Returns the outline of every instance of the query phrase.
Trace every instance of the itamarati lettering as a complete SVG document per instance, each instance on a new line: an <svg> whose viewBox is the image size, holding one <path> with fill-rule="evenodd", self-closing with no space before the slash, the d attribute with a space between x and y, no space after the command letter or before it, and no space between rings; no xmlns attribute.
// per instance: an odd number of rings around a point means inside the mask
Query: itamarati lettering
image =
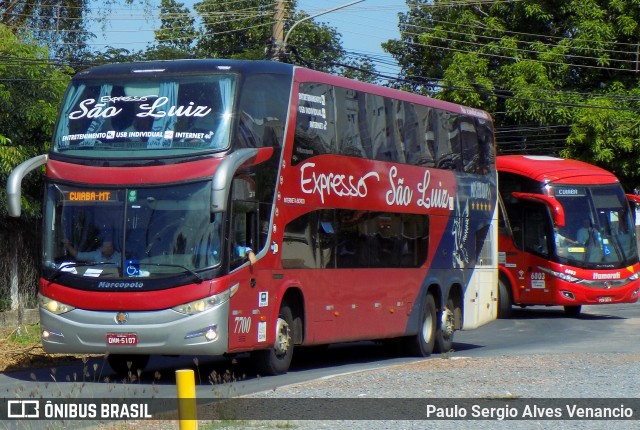
<svg viewBox="0 0 640 430"><path fill-rule="evenodd" d="M98 288L105 289L139 289L143 288L144 284L143 282L108 282L104 281L98 283Z"/></svg>
<svg viewBox="0 0 640 430"><path fill-rule="evenodd" d="M605 274L601 273L593 273L593 279L598 280L603 280L620 279L621 277L620 271L615 273L609 273Z"/></svg>

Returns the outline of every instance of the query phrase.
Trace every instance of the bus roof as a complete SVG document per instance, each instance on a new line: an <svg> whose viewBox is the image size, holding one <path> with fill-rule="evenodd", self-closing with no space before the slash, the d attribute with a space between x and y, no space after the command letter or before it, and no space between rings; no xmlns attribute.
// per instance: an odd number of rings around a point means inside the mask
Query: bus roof
<svg viewBox="0 0 640 430"><path fill-rule="evenodd" d="M582 161L545 156L521 155L506 155L496 157L496 164L499 172L507 172L522 175L543 183L570 184L610 184L619 182L615 175L610 172L599 167Z"/></svg>
<svg viewBox="0 0 640 430"><path fill-rule="evenodd" d="M315 81L365 92L436 108L493 121L487 112L480 109L459 105L426 96L337 76L289 64L266 60L237 60L215 59L180 59L176 60L148 61L110 64L98 66L81 71L75 75L74 79L85 79L124 78L134 76L153 76L157 77L163 74L200 74L210 72L237 72L245 75L259 73L279 74L293 76L300 81Z"/></svg>
<svg viewBox="0 0 640 430"><path fill-rule="evenodd" d="M355 80L326 73L300 67L296 67L295 76L296 80L301 81L307 81L324 83L336 86L365 92L383 97L387 97L408 102L465 115L480 118L492 122L492 119L489 113L483 110L471 107L461 105L423 95L379 85Z"/></svg>
<svg viewBox="0 0 640 430"><path fill-rule="evenodd" d="M160 75L165 73L176 74L183 74L213 72L219 72L227 70L248 74L257 72L293 75L294 65L270 61L225 60L219 59L183 59L179 60L145 61L139 62L109 64L93 67L79 72L75 77L98 79L106 77L140 75L146 74L153 75Z"/></svg>

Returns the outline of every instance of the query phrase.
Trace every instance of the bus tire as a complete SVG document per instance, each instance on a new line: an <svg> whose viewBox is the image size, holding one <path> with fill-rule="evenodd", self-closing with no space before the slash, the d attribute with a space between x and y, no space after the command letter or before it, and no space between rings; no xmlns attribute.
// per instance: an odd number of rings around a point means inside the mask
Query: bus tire
<svg viewBox="0 0 640 430"><path fill-rule="evenodd" d="M411 356L424 357L430 356L434 349L437 327L437 315L435 301L431 294L427 294L423 303L420 316L420 326L417 334L404 339L404 348L407 354Z"/></svg>
<svg viewBox="0 0 640 430"><path fill-rule="evenodd" d="M581 305L576 305L574 306L564 306L564 311L567 316L572 317L577 317L580 315L581 311Z"/></svg>
<svg viewBox="0 0 640 430"><path fill-rule="evenodd" d="M111 368L118 377L130 379L135 376L137 379L138 373L144 371L149 361L150 357L148 354L143 354L139 355L135 354L107 354L107 362Z"/></svg>
<svg viewBox="0 0 640 430"><path fill-rule="evenodd" d="M254 364L260 375L277 375L286 373L290 366L292 359L294 347L294 335L293 314L288 304L283 303L280 309L277 320L275 330L276 331L274 345L271 349L256 351L253 354Z"/></svg>
<svg viewBox="0 0 640 430"><path fill-rule="evenodd" d="M441 311L437 322L438 326L435 339L434 351L437 353L445 353L451 351L453 346L453 341L455 330L455 305L452 299L450 297L447 302L447 306Z"/></svg>
<svg viewBox="0 0 640 430"><path fill-rule="evenodd" d="M511 316L512 308L510 286L504 282L500 279L498 283L498 318L503 319L509 318Z"/></svg>

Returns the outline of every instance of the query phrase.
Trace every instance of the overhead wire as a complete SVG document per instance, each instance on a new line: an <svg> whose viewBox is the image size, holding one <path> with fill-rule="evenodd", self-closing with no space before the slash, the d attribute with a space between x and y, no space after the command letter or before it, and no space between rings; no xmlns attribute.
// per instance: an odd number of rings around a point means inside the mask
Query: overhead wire
<svg viewBox="0 0 640 430"><path fill-rule="evenodd" d="M368 58L377 67L392 68L396 63L392 55L383 55L361 51L344 51L349 58L355 59L362 58ZM437 4L444 6L457 5L484 5L498 2L489 0L470 2L465 0L459 1L442 2ZM259 13L252 15L243 15L242 18L236 14L234 18L230 13L226 15L229 19L222 22L231 23L241 19L263 18L271 13ZM525 100L547 104L556 104L564 106L579 107L590 108L588 107L602 108L599 106L592 106L577 104L569 104L562 102L543 100ZM216 35L240 31L245 31L250 28L254 28L273 24L273 20L268 20L263 24L241 28L218 33ZM420 44L413 42L408 43L420 48L453 49L441 46L426 44ZM451 38L443 38L443 41L451 42L466 43L471 47L477 47L479 45ZM225 12L208 12L208 16L222 16ZM448 34L455 34L459 36L468 36L469 34L461 32L449 32ZM549 61L545 63L558 65L571 66L561 62L551 62ZM612 50L605 50L599 52L620 53L626 53L627 52ZM589 65L576 64L575 67L594 67ZM419 33L406 33L405 31L404 35L417 36ZM620 70L615 68L598 67L607 70ZM536 53L536 51L528 50L520 50L523 52ZM393 76L380 75L387 79L393 79ZM472 49L468 50L457 50L460 52L472 52ZM354 24L354 28L361 28L361 21L359 21L360 26ZM419 29L423 27L413 25L411 28ZM502 3L512 2L512 0L498 1ZM585 56L584 59L595 59L595 57L591 57ZM532 43L527 41L518 41L518 43ZM504 56L500 58L508 59L513 57ZM411 77L406 77L405 80L411 80ZM431 82L430 85L437 85L437 83ZM525 33L521 36L531 36ZM494 114L500 114L499 111ZM420 79L424 82L424 78Z"/></svg>

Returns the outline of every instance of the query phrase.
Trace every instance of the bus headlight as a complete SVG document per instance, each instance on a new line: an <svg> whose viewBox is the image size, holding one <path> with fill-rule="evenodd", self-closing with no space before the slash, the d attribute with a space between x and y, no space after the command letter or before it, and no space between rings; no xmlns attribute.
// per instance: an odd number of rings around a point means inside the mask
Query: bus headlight
<svg viewBox="0 0 640 430"><path fill-rule="evenodd" d="M52 299L45 296L39 293L38 296L38 303L41 308L45 309L54 314L58 315L66 313L75 309L75 307L66 304Z"/></svg>
<svg viewBox="0 0 640 430"><path fill-rule="evenodd" d="M227 301L239 290L239 283L232 285L228 290L221 293L180 305L176 306L172 308L174 311L188 315L194 315L206 311Z"/></svg>
<svg viewBox="0 0 640 430"><path fill-rule="evenodd" d="M574 276L570 275L566 273L558 272L545 267L538 266L538 269L562 280L571 283L581 283L584 281L583 280Z"/></svg>
<svg viewBox="0 0 640 430"><path fill-rule="evenodd" d="M192 315L200 313L208 310L221 304L229 299L229 292L225 292L220 294L215 295L173 307L172 309L177 312L188 315Z"/></svg>

